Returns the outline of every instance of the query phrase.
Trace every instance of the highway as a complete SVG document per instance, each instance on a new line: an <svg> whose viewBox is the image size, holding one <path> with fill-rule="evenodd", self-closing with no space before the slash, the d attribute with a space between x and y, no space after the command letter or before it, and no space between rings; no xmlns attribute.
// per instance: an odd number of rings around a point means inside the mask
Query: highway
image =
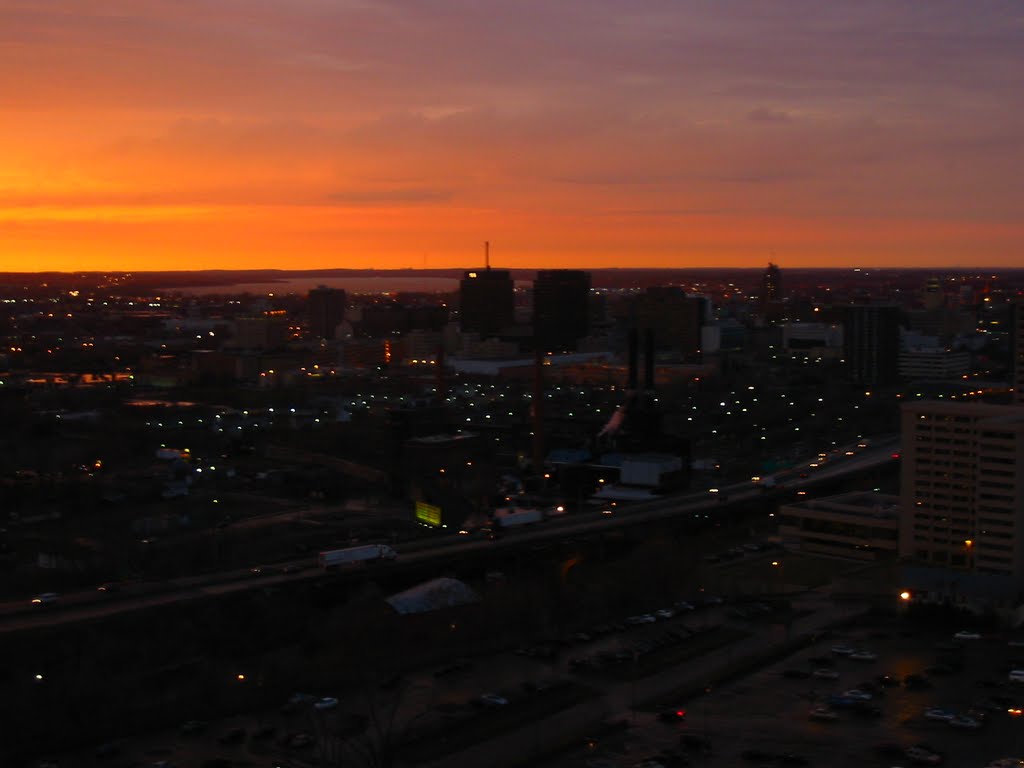
<svg viewBox="0 0 1024 768"><path fill-rule="evenodd" d="M848 446L830 451L824 461L820 455L774 475L775 487L768 489L749 480L718 487L715 491L706 489L613 508L610 515L599 511L549 519L542 524L507 531L496 541L472 535L438 540L425 546L403 549L400 545L397 563L375 563L369 568L392 568L404 564L437 561L442 564L462 554L485 550L494 551L595 533L679 516L708 514L728 506L760 498L775 497L796 489L805 489L882 466L895 460L899 453L898 437L873 438L867 448ZM309 557L289 563L280 563L258 575L249 569L151 583L123 584L119 591L105 593L92 590L62 595L55 604L33 604L28 600L0 604L0 634L93 620L143 609L323 577ZM339 578L354 571L339 570Z"/></svg>

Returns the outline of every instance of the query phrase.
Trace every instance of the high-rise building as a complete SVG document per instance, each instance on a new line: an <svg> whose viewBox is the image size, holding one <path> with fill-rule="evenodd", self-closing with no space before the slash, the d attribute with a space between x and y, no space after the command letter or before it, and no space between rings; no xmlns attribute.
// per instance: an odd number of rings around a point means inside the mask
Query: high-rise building
<svg viewBox="0 0 1024 768"><path fill-rule="evenodd" d="M463 332L476 332L485 337L498 335L502 329L512 325L514 321L514 284L508 270L496 270L488 267L483 270L465 272L464 276L460 282L460 327Z"/></svg>
<svg viewBox="0 0 1024 768"><path fill-rule="evenodd" d="M308 292L307 301L307 311L310 334L315 338L331 340L337 338L337 328L344 320L346 305L346 294L344 290L320 286Z"/></svg>
<svg viewBox="0 0 1024 768"><path fill-rule="evenodd" d="M701 355L701 330L707 318L708 302L704 296L688 296L682 288L669 286L657 286L649 288L635 300L632 327L644 331L653 330L653 346L660 352L666 352L682 360L691 361L699 360Z"/></svg>
<svg viewBox="0 0 1024 768"><path fill-rule="evenodd" d="M589 334L590 309L589 302L591 278L588 272L577 270L542 270L537 273L533 288L534 309L533 316L534 332L537 348L543 351L576 351L578 340Z"/></svg>
<svg viewBox="0 0 1024 768"><path fill-rule="evenodd" d="M1024 405L1024 299L1018 299L1010 306L1010 353L1011 357L1010 366L1010 371L1014 403Z"/></svg>
<svg viewBox="0 0 1024 768"><path fill-rule="evenodd" d="M763 305L772 302L779 301L783 298L781 272L780 268L775 263L769 263L762 276L762 285L761 298Z"/></svg>
<svg viewBox="0 0 1024 768"><path fill-rule="evenodd" d="M289 335L289 323L287 317L246 317L235 319L235 336L225 346L232 348L254 350L268 350L279 349L286 346Z"/></svg>
<svg viewBox="0 0 1024 768"><path fill-rule="evenodd" d="M902 445L900 557L918 564L975 573L998 574L1024 586L1024 471L1024 407L986 404L931 401L906 404L902 410Z"/></svg>
<svg viewBox="0 0 1024 768"><path fill-rule="evenodd" d="M845 308L844 321L844 356L849 377L856 383L866 385L884 385L894 383L898 377L898 366L900 346L900 330L901 316L899 307L883 305L854 305Z"/></svg>

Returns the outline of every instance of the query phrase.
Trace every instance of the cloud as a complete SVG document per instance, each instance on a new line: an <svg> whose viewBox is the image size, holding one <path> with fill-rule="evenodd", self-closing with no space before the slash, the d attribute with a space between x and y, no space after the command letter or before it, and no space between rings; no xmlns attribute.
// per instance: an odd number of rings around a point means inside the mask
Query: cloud
<svg viewBox="0 0 1024 768"><path fill-rule="evenodd" d="M763 107L759 107L750 111L747 116L748 120L758 123L787 123L792 121L792 115L786 111Z"/></svg>
<svg viewBox="0 0 1024 768"><path fill-rule="evenodd" d="M334 192L327 195L327 200L333 203L341 203L351 205L375 205L401 203L406 204L437 203L453 200L453 194L451 190L426 188L403 188L381 189L369 188L367 189L353 189Z"/></svg>

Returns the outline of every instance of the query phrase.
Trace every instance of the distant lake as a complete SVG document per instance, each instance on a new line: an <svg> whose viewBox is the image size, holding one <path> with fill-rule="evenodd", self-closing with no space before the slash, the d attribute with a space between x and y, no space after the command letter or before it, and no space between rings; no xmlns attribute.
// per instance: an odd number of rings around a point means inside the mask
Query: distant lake
<svg viewBox="0 0 1024 768"><path fill-rule="evenodd" d="M350 293L363 294L379 294L399 292L453 292L458 290L459 279L443 277L385 276L313 277L288 278L272 281L196 286L165 287L160 290L189 294L207 295L212 294L242 294L267 295L304 294L319 286L343 289Z"/></svg>

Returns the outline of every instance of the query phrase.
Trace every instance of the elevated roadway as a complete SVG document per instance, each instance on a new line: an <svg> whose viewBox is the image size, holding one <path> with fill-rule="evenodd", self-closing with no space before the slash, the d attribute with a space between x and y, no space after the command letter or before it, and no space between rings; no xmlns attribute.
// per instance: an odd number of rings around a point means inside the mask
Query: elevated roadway
<svg viewBox="0 0 1024 768"><path fill-rule="evenodd" d="M828 454L824 461L819 456L773 476L775 487L765 487L749 480L661 498L614 508L612 515L596 512L549 519L545 523L507 531L496 541L473 536L444 539L413 547L398 547L400 556L394 563L377 563L355 570L337 570L336 579L355 573L363 574L367 568L384 569L434 562L445 564L462 555L487 551L498 551L678 517L711 514L726 507L831 482L875 469L895 461L899 453L898 437L875 438L867 448L848 447ZM122 584L119 591L106 593L91 590L63 595L53 604L32 604L27 600L0 604L0 634L95 620L114 615L261 588L325 578L308 557L255 573L251 568L152 583Z"/></svg>

